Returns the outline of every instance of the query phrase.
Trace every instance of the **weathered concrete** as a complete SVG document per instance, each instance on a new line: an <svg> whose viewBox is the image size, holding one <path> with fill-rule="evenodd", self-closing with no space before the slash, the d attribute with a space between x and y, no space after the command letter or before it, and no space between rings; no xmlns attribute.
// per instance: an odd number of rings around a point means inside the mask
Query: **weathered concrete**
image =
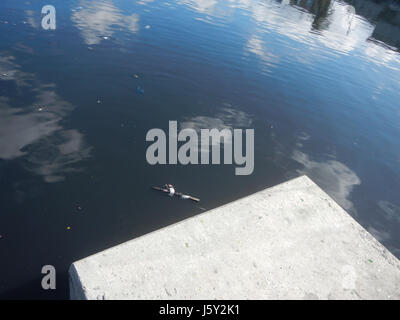
<svg viewBox="0 0 400 320"><path fill-rule="evenodd" d="M70 269L71 299L400 299L400 262L315 184L308 178L304 176L244 198L130 241L74 263Z"/></svg>

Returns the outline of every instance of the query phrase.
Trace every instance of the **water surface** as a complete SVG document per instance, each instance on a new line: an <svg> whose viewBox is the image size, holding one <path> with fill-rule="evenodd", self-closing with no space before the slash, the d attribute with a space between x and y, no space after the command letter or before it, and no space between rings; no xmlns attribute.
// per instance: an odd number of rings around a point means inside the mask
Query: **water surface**
<svg viewBox="0 0 400 320"><path fill-rule="evenodd" d="M152 1L111 0L31 1L2 0L0 4L0 235L0 295L5 298L68 298L67 268L71 262L135 237L300 175L307 174L395 255L400 258L400 107L400 57L398 51L400 44L400 7L393 2L353 1L298 1L200 0ZM253 128L255 132L255 169L251 176L235 176L235 165L177 165L151 166L146 161L146 132L153 128L168 129L168 120L177 120L181 127L204 128ZM148 187L172 182L179 190L202 198L199 204L173 200L151 191ZM40 286L42 265L54 265L57 270L57 291L43 291ZM57 9L57 30L43 30L41 8L50 3Z"/></svg>

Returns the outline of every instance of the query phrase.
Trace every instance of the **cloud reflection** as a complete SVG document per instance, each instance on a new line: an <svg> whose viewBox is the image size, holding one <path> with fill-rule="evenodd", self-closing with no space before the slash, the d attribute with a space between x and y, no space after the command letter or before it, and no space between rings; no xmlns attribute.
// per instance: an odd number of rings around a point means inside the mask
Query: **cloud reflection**
<svg viewBox="0 0 400 320"><path fill-rule="evenodd" d="M182 3L201 13L203 13L212 14L217 3L217 0L178 0L178 3Z"/></svg>
<svg viewBox="0 0 400 320"><path fill-rule="evenodd" d="M308 155L301 151L295 150L292 155L292 159L303 165L304 168L296 171L300 174L304 174L309 176L325 191L331 196L346 210L353 209L353 203L348 199L354 187L362 182L357 175L349 168L341 162L334 160L322 161L324 162L313 161Z"/></svg>
<svg viewBox="0 0 400 320"><path fill-rule="evenodd" d="M261 58L266 66L270 67L274 66L278 61L279 63L279 57L278 57L266 49L265 43L261 39L259 36L254 35L248 40L247 47L248 51L254 54L255 54ZM267 71L271 71L268 69L264 70Z"/></svg>
<svg viewBox="0 0 400 320"><path fill-rule="evenodd" d="M219 130L225 129L244 128L251 126L252 120L250 116L246 113L242 111L230 107L224 106L214 117L202 116L198 116L187 119L181 122L180 125L181 129L188 128L194 129L199 132L201 128L202 129L210 129L215 128Z"/></svg>
<svg viewBox="0 0 400 320"><path fill-rule="evenodd" d="M0 159L9 160L20 158L23 166L28 170L42 176L45 182L55 182L64 180L64 173L79 170L72 165L90 156L90 148L85 144L82 133L74 129L63 129L62 120L74 109L73 105L61 98L55 91L55 85L51 84L44 85L35 80L36 87L31 88L25 80L27 75L34 80L34 75L22 72L20 67L16 64L14 56L0 56L0 70L7 72L7 76L0 81L12 81L21 92L25 92L28 86L30 96L34 96L34 103L17 107L13 106L10 98L0 96Z"/></svg>
<svg viewBox="0 0 400 320"><path fill-rule="evenodd" d="M361 180L354 171L344 164L335 159L320 161L314 160L302 150L303 144L311 140L311 136L305 132L301 132L297 138L296 148L292 151L291 159L302 165L303 167L297 170L297 173L303 175L307 175L311 178L326 192L346 210L350 210L355 214L355 210L353 204L350 199L351 193L354 187L361 184ZM331 158L335 158L333 155Z"/></svg>
<svg viewBox="0 0 400 320"><path fill-rule="evenodd" d="M314 55L318 54L317 50L326 50L325 55L349 54L351 51L364 56L376 64L384 65L396 69L400 69L400 59L398 53L385 46L380 45L380 41L370 41L376 36L375 31L376 27L362 16L358 15L354 7L343 2L331 0L312 0L308 1L286 0L282 1L272 0L257 1L249 0L232 0L224 2L226 10L216 10L217 2L210 0L178 0L176 1L190 7L203 14L216 17L224 13L225 17L233 18L236 10L243 10L256 23L257 27L251 33L246 47L249 52L255 53L262 58L263 62L270 63L271 53L264 50L263 36L265 32L273 31L294 41L305 44L314 50L306 50L311 63ZM296 56L300 62L308 62L301 51L296 51ZM368 11L369 1L364 1L368 3L364 7L360 5L364 11Z"/></svg>
<svg viewBox="0 0 400 320"><path fill-rule="evenodd" d="M378 202L378 205L380 208L385 214L385 219L387 219L390 223L391 221L395 222L400 223L400 207L388 201L387 201L382 200Z"/></svg>
<svg viewBox="0 0 400 320"><path fill-rule="evenodd" d="M59 125L57 124L60 119L53 114L36 112L25 113L23 108L11 108L8 104L8 100L1 96L0 101L0 159L10 160L27 154L21 149L37 141L42 137L50 134L60 129Z"/></svg>
<svg viewBox="0 0 400 320"><path fill-rule="evenodd" d="M26 10L25 12L27 19L28 24L33 28L35 29L39 29L39 24L37 23L41 18L40 14L36 13L32 10Z"/></svg>
<svg viewBox="0 0 400 320"><path fill-rule="evenodd" d="M221 109L214 117L202 116L198 116L187 119L184 121L180 122L180 130L187 129L191 129L195 130L200 137L200 129L217 129L220 131L224 129L233 130L233 129L248 128L252 125L252 119L247 113L233 108L227 105ZM223 138L222 144L225 140L228 144L232 142L232 138L231 134L226 135L222 134ZM210 145L217 145L221 144L221 141L212 139ZM201 149L202 152L209 152L209 148L205 149Z"/></svg>
<svg viewBox="0 0 400 320"><path fill-rule="evenodd" d="M46 182L58 182L65 179L65 174L71 172L78 172L82 170L73 166L75 164L90 156L91 148L87 146L81 133L76 130L58 130L49 135L43 136L38 144L34 145L30 148L25 167L42 176Z"/></svg>
<svg viewBox="0 0 400 320"><path fill-rule="evenodd" d="M71 17L71 20L80 31L83 38L88 45L99 44L104 36L109 37L113 35L115 26L118 26L126 29L135 34L139 29L139 17L136 13L129 16L125 16L120 9L115 6L111 0L99 0L93 1L83 0L79 2L80 7L74 11Z"/></svg>
<svg viewBox="0 0 400 320"><path fill-rule="evenodd" d="M384 242L390 239L391 237L389 232L383 230L379 230L371 226L370 225L367 229L369 233L371 233L378 241L383 242Z"/></svg>
<svg viewBox="0 0 400 320"><path fill-rule="evenodd" d="M23 72L15 62L15 57L10 55L4 56L0 55L0 80L7 81L14 81L18 87L24 87L29 86L29 80L33 80L34 78L33 74Z"/></svg>

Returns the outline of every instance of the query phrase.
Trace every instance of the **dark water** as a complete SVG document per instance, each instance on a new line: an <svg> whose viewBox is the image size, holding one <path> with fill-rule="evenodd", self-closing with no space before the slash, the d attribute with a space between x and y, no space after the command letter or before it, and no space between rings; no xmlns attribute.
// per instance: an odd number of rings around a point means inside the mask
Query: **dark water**
<svg viewBox="0 0 400 320"><path fill-rule="evenodd" d="M400 6L390 1L321 1L180 0L172 1L92 0L60 0L32 1L0 0L0 236L0 297L5 298L68 298L67 268L71 262L106 248L302 174L307 174L394 254L400 258L400 57L397 51L400 44ZM234 165L175 165L153 166L146 163L146 132L154 127L167 130L169 119L194 128L255 128L255 169L251 176L235 176ZM200 205L164 197L148 188L168 182L175 184L177 189L201 197ZM57 269L57 291L41 290L41 268L49 263ZM56 30L43 30L41 8L49 3L56 8Z"/></svg>

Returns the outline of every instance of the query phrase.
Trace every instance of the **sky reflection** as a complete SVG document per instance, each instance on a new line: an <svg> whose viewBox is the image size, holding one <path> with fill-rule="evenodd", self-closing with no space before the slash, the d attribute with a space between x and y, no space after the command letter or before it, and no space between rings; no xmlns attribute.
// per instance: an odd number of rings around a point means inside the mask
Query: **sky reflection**
<svg viewBox="0 0 400 320"><path fill-rule="evenodd" d="M80 31L83 39L89 45L99 44L103 40L113 35L117 26L133 33L139 32L139 15L135 13L131 15L124 15L120 9L114 5L112 1L97 0L97 1L82 0L78 2L78 7L73 9L71 19L74 24Z"/></svg>
<svg viewBox="0 0 400 320"><path fill-rule="evenodd" d="M34 75L21 71L21 67L15 62L15 57L0 55L0 71L3 75L0 81L14 83L17 88L21 89L25 88L29 90L29 96L34 97L34 101L31 105L13 106L12 100L7 97L0 96L0 159L7 160L22 158L23 166L29 171L42 176L45 182L56 182L64 180L64 173L73 171L72 165L90 156L90 148L85 145L83 135L74 129L64 129L62 125L63 119L70 114L74 106L60 97L56 92L56 86L52 84L42 84L36 80ZM32 87L26 79L34 80L36 86Z"/></svg>
<svg viewBox="0 0 400 320"><path fill-rule="evenodd" d="M219 16L216 12L224 12L226 16L234 17L235 10L244 10L258 26L249 39L249 50L258 54L265 62L269 64L271 53L267 52L263 55L263 34L273 31L294 41L302 43L316 50L315 54L308 50L315 58L319 57L318 51L321 44L325 47L326 54L348 54L352 52L367 57L376 64L382 64L400 71L400 59L398 53L382 47L378 41L372 41L375 27L363 17L358 15L354 7L342 2L327 0L297 1L281 0L283 1L270 0L262 1L240 0L221 1L233 10L217 11L217 1L201 0L181 0L177 3L182 3L201 13L218 18Z"/></svg>

